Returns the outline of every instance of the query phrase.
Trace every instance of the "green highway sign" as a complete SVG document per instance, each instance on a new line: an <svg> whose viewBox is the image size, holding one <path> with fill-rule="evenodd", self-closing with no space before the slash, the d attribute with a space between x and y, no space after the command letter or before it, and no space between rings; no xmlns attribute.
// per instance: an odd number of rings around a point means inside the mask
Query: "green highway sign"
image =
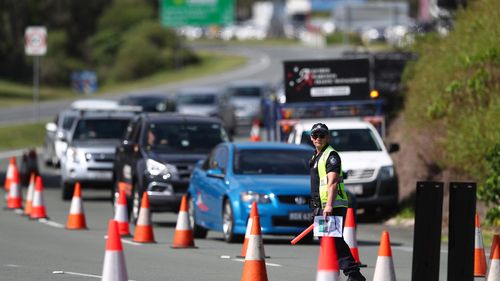
<svg viewBox="0 0 500 281"><path fill-rule="evenodd" d="M234 17L234 0L160 0L160 20L162 25L168 27L176 27L189 25L196 26L223 25L232 24Z"/></svg>

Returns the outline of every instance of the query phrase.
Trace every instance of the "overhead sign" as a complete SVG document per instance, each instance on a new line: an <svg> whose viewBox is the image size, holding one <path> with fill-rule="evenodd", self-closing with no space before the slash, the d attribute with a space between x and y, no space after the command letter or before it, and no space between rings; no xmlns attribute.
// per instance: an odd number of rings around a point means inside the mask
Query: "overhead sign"
<svg viewBox="0 0 500 281"><path fill-rule="evenodd" d="M350 100L364 100L369 99L370 87L370 80L369 59L344 59L326 60L304 61L292 61L284 62L285 87L286 103L293 102L339 101Z"/></svg>
<svg viewBox="0 0 500 281"><path fill-rule="evenodd" d="M160 0L160 20L163 26L170 27L193 26L225 25L233 23L234 18L234 0Z"/></svg>
<svg viewBox="0 0 500 281"><path fill-rule="evenodd" d="M46 54L47 50L47 31L45 27L39 26L31 26L26 28L25 33L25 51L26 55L35 56L42 56Z"/></svg>

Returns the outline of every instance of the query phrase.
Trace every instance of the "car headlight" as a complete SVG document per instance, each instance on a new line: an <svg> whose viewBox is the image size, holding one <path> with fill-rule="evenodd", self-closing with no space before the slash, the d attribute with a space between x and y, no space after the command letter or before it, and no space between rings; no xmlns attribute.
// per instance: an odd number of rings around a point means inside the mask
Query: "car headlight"
<svg viewBox="0 0 500 281"><path fill-rule="evenodd" d="M385 179L389 179L394 177L394 167L392 166L383 166L385 167L381 167L379 174L380 175L380 179L384 180Z"/></svg>
<svg viewBox="0 0 500 281"><path fill-rule="evenodd" d="M154 176L163 175L165 179L167 179L171 177L173 178L177 178L178 176L178 171L176 167L170 164L164 164L154 160L150 159L149 158L146 162L146 168L149 174L153 175Z"/></svg>
<svg viewBox="0 0 500 281"><path fill-rule="evenodd" d="M263 194L251 192L242 192L240 195L243 202L251 203L255 201L255 202L260 203L269 203L271 202L270 197L268 194Z"/></svg>
<svg viewBox="0 0 500 281"><path fill-rule="evenodd" d="M67 158L68 162L72 162L77 164L84 161L82 161L80 160L85 158L84 157L82 153L77 149L73 147L69 147L66 151Z"/></svg>

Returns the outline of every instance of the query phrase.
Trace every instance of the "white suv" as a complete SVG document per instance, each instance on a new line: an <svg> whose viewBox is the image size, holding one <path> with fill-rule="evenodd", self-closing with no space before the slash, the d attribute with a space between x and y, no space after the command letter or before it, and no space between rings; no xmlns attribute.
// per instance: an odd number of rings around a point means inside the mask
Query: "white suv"
<svg viewBox="0 0 500 281"><path fill-rule="evenodd" d="M398 181L394 165L389 153L399 150L399 144L390 144L387 150L380 135L373 125L360 119L346 119L338 118L336 119L310 119L298 120L291 132L288 139L288 143L305 144L313 145L309 138L311 126L316 123L323 123L328 126L330 133L330 143L335 150L338 151L342 161L342 168L347 177L345 180L345 187L351 193L356 195L358 208L368 211L379 209L390 211L396 208L398 203Z"/></svg>

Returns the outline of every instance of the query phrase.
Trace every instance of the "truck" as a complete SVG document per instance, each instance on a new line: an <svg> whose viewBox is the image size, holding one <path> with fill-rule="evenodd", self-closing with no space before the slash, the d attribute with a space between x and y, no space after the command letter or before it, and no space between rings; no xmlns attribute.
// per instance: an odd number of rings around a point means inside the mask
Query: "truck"
<svg viewBox="0 0 500 281"><path fill-rule="evenodd" d="M397 208L399 191L397 172L389 154L400 150L397 143L384 144L386 119L384 109L385 101L376 90L369 59L365 58L349 58L326 60L284 61L284 93L286 98L265 101L265 124L268 130L268 139L297 144L312 144L309 136L312 125L320 122L329 126L330 136L330 144L338 151L342 161L342 168L346 176L345 185L348 192L356 196L357 208L368 213L379 211L392 211Z"/></svg>

